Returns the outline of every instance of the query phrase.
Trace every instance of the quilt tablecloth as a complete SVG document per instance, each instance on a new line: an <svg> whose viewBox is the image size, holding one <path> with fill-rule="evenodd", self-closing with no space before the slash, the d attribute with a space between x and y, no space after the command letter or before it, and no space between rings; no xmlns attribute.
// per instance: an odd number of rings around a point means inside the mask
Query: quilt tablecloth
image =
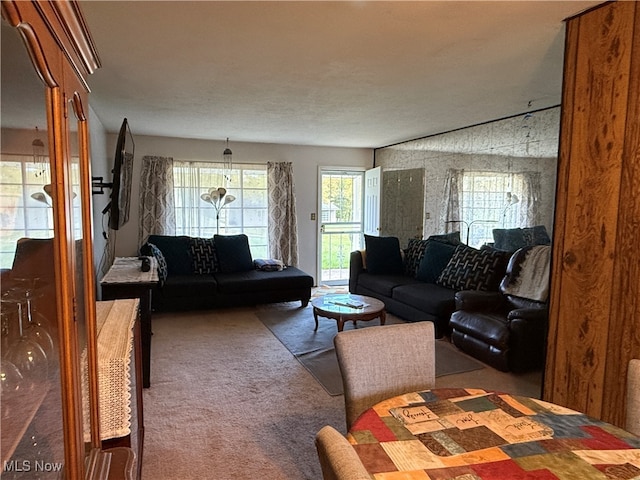
<svg viewBox="0 0 640 480"><path fill-rule="evenodd" d="M578 412L536 399L476 389L435 389L400 396L380 403L363 413L353 425L347 436L366 468L376 480L419 480L556 479L568 480L585 479L640 479L640 439L626 431Z"/></svg>

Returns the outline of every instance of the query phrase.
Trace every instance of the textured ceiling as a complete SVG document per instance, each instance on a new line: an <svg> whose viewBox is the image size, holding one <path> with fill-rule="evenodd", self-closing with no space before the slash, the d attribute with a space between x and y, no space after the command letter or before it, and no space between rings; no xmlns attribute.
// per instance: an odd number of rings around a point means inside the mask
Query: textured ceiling
<svg viewBox="0 0 640 480"><path fill-rule="evenodd" d="M395 2L369 1L332 2L148 1L80 1L103 67L89 78L92 107L109 132L117 132L123 117L127 117L135 134L251 142L354 147L377 147L554 105L560 103L565 18L599 3L586 1L442 2L431 1Z"/></svg>

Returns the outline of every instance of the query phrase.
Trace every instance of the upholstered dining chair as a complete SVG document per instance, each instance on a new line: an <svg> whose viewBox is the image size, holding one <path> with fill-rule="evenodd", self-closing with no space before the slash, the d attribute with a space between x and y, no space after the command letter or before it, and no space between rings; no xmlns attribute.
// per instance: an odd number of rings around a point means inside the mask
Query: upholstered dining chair
<svg viewBox="0 0 640 480"><path fill-rule="evenodd" d="M382 400L405 393L432 388L435 384L435 337L434 324L428 320L412 323L368 327L360 329L340 332L333 338L343 383L347 429L349 428L361 413Z"/></svg>
<svg viewBox="0 0 640 480"><path fill-rule="evenodd" d="M316 435L316 446L324 480L370 480L370 477L353 447L343 435L332 426L327 425L320 430Z"/></svg>
<svg viewBox="0 0 640 480"><path fill-rule="evenodd" d="M626 395L626 408L625 429L634 434L640 436L640 359L631 359L628 365Z"/></svg>

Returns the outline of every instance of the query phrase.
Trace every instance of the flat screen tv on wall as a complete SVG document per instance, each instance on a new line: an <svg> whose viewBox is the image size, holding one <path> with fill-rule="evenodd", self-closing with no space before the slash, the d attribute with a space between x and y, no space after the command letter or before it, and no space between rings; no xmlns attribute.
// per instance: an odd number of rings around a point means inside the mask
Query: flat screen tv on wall
<svg viewBox="0 0 640 480"><path fill-rule="evenodd" d="M129 219L133 166L135 146L132 134L126 118L124 118L117 140L113 171L113 179L110 204L104 209L109 212L109 228L117 230L127 223Z"/></svg>

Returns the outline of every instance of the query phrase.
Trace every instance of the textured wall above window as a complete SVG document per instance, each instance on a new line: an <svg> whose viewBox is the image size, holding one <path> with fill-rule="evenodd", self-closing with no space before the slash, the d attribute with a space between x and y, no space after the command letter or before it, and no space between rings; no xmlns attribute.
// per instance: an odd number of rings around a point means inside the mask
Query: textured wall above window
<svg viewBox="0 0 640 480"><path fill-rule="evenodd" d="M560 106L548 109L527 113L504 119L410 141L375 150L375 166L381 166L384 172L392 170L424 169L424 210L423 237L444 232L444 226L441 218L442 202L447 169L452 168L479 171L513 172L511 173L538 171L541 175L541 221L551 233L554 207L556 171L560 120Z"/></svg>

